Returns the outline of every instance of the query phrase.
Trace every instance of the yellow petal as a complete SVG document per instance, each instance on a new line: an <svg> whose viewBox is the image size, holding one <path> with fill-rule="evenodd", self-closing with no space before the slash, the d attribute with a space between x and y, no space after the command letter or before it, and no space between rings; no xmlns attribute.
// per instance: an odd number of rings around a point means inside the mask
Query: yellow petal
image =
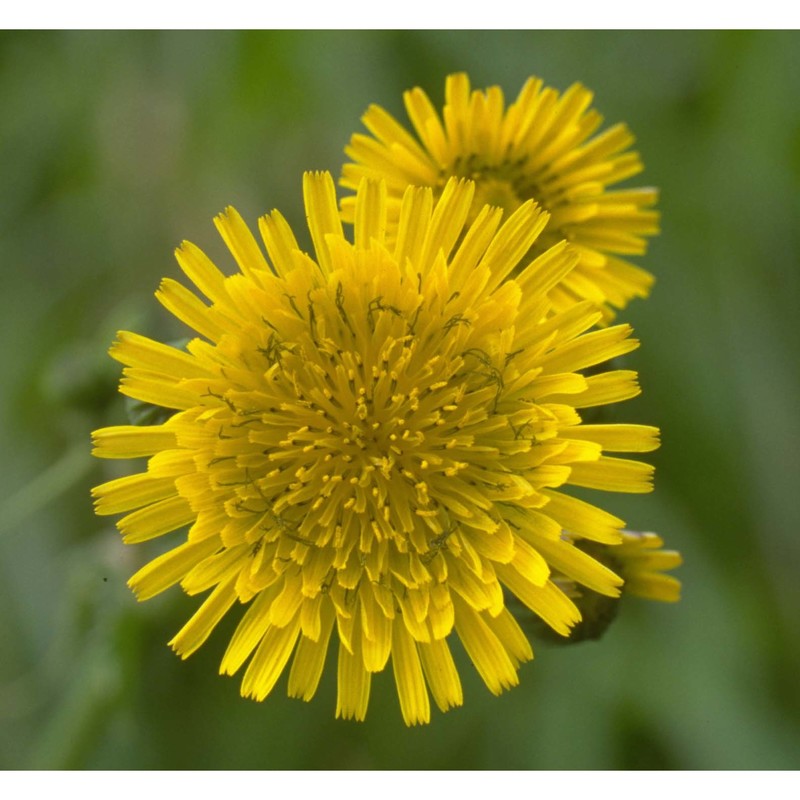
<svg viewBox="0 0 800 800"><path fill-rule="evenodd" d="M169 643L172 648L184 659L190 655L204 643L214 628L230 609L236 599L233 579L229 579L214 590L190 619Z"/></svg>
<svg viewBox="0 0 800 800"><path fill-rule="evenodd" d="M239 669L265 634L269 626L269 609L273 599L279 589L278 584L274 584L258 594L250 604L246 612L239 623L223 657L220 668L220 673L232 675Z"/></svg>
<svg viewBox="0 0 800 800"><path fill-rule="evenodd" d="M453 707L457 707L463 705L463 693L460 679L447 643L441 639L426 643L422 642L417 643L418 652L427 682L434 700L439 709L444 712Z"/></svg>
<svg viewBox="0 0 800 800"><path fill-rule="evenodd" d="M571 628L581 619L580 612L572 601L549 580L543 587L535 586L521 576L512 566L498 565L496 569L498 576L504 585L525 605L544 620L555 631L564 636L568 636Z"/></svg>
<svg viewBox="0 0 800 800"><path fill-rule="evenodd" d="M583 425L563 431L563 435L569 438L595 442L601 445L604 450L615 452L648 452L659 448L659 429L652 426L628 424L602 424L600 425Z"/></svg>
<svg viewBox="0 0 800 800"><path fill-rule="evenodd" d="M175 252L176 259L184 272L208 299L216 303L224 303L227 297L224 286L225 276L210 260L202 251L190 242L183 242Z"/></svg>
<svg viewBox="0 0 800 800"><path fill-rule="evenodd" d="M207 306L192 292L177 282L169 278L164 278L161 283L156 293L156 297L161 304L176 317L192 329L214 342L218 341L223 334L223 329L215 309Z"/></svg>
<svg viewBox="0 0 800 800"><path fill-rule="evenodd" d="M319 265L325 273L331 273L334 268L330 260L325 239L327 235L332 234L340 238L344 235L338 211L335 190L331 175L326 172L306 172L303 177L303 192L307 218Z"/></svg>
<svg viewBox="0 0 800 800"><path fill-rule="evenodd" d="M466 651L484 682L493 694L499 694L504 690L518 684L518 678L516 670L503 645L484 620L463 601L454 596L454 603L456 607L455 623L456 629Z"/></svg>
<svg viewBox="0 0 800 800"><path fill-rule="evenodd" d="M233 207L228 207L223 213L214 218L214 222L219 232L244 275L252 278L255 272L262 272L269 271L269 266L255 238L239 213Z"/></svg>
<svg viewBox="0 0 800 800"><path fill-rule="evenodd" d="M654 469L651 465L636 461L603 456L595 462L582 462L573 464L569 482L573 485L602 490L633 493L647 493L653 490L652 480Z"/></svg>
<svg viewBox="0 0 800 800"><path fill-rule="evenodd" d="M338 684L336 716L345 719L355 719L360 721L365 718L370 694L371 675L364 666L361 650L361 642L360 627L356 616L356 626L360 629L354 630L352 654L341 642L339 647L338 666Z"/></svg>
<svg viewBox="0 0 800 800"><path fill-rule="evenodd" d="M280 676L293 650L299 634L300 622L298 614L292 622L283 627L269 627L262 639L242 679L241 691L242 695L260 701L267 697Z"/></svg>
<svg viewBox="0 0 800 800"><path fill-rule="evenodd" d="M118 526L123 535L123 541L127 543L133 543L145 541L162 535L187 525L195 519L196 514L184 498L177 496L173 496L147 506L127 515L118 522Z"/></svg>
<svg viewBox="0 0 800 800"><path fill-rule="evenodd" d="M98 429L92 433L94 447L92 454L98 457L113 459L124 459L135 458L152 455L165 449L174 448L177 444L174 432L161 425L155 426L115 426Z"/></svg>
<svg viewBox="0 0 800 800"><path fill-rule="evenodd" d="M116 479L100 485L92 489L92 494L95 499L95 512L99 515L106 515L120 513L146 505L176 494L175 483L171 478L164 478L158 479L147 473L143 473Z"/></svg>
<svg viewBox="0 0 800 800"><path fill-rule="evenodd" d="M163 591L183 579L189 571L214 553L220 546L219 540L207 539L198 542L187 542L156 558L134 574L127 583L141 602Z"/></svg>
<svg viewBox="0 0 800 800"><path fill-rule="evenodd" d="M286 276L293 268L293 254L299 247L292 230L285 218L277 210L259 219L259 228L269 256L276 271L279 276Z"/></svg>
<svg viewBox="0 0 800 800"><path fill-rule="evenodd" d="M319 638L314 640L304 636L300 638L290 672L288 683L288 695L308 701L312 699L317 689L323 670L333 626L335 614L331 602L324 602L321 608L321 626Z"/></svg>
<svg viewBox="0 0 800 800"><path fill-rule="evenodd" d="M392 631L392 660L394 675L404 721L408 726L430 722L430 705L416 644L404 626L394 625Z"/></svg>
<svg viewBox="0 0 800 800"><path fill-rule="evenodd" d="M554 541L541 538L535 545L552 567L575 581L584 585L596 592L611 597L619 597L623 580L611 570L570 543L563 540Z"/></svg>
<svg viewBox="0 0 800 800"><path fill-rule="evenodd" d="M380 243L384 242L386 227L386 185L382 182L371 181L365 178L360 184L356 203L356 214L354 226L354 243L356 247L365 250L370 248L373 239Z"/></svg>
<svg viewBox="0 0 800 800"><path fill-rule="evenodd" d="M498 638L511 658L515 668L533 658L533 651L527 638L514 617L505 607L500 614L492 618L483 617L493 632Z"/></svg>
<svg viewBox="0 0 800 800"><path fill-rule="evenodd" d="M558 524L566 530L588 539L609 544L618 544L621 540L620 531L624 525L624 521L586 502L559 492L543 489L542 493L548 497L549 501L544 510L546 515L553 518Z"/></svg>

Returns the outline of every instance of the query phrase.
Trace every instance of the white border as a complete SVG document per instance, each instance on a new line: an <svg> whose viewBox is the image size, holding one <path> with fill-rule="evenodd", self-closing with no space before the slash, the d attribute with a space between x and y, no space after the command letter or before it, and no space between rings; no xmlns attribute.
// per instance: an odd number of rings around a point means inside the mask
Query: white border
<svg viewBox="0 0 800 800"><path fill-rule="evenodd" d="M125 4L73 1L41 0L30 4L6 3L0 14L0 24L7 29L267 29L496 29L641 29L797 28L800 24L800 5L776 0L762 0L758 3L720 5L686 0L673 0L668 5L629 0L575 0L569 3L522 3L503 0L488 5L476 3L432 3L428 0L408 0L395 4L357 0L345 5L317 0L294 0L289 3L276 2L245 4L193 3L170 0L141 0Z"/></svg>

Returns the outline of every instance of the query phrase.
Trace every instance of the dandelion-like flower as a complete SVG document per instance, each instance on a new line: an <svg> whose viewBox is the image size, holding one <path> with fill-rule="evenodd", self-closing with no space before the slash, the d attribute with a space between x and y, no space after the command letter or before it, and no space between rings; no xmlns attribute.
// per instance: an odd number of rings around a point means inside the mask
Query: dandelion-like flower
<svg viewBox="0 0 800 800"><path fill-rule="evenodd" d="M626 594L650 600L665 602L676 602L680 600L681 583L675 576L663 574L682 565L682 556L678 551L664 549L664 542L660 536L651 532L639 532L624 530L621 544L609 549L608 558L613 567L625 581L624 590Z"/></svg>
<svg viewBox="0 0 800 800"><path fill-rule="evenodd" d="M554 571L606 595L618 595L622 579L561 536L564 528L596 542L619 543L622 520L563 491L568 484L625 493L651 490L651 466L606 454L655 449L658 429L639 425L583 425L577 409L629 399L638 393L635 372L614 370L587 377L579 371L636 348L627 325L591 330L601 314L588 302L552 315L547 293L573 269L578 257L562 242L507 279L547 223L547 215L527 201L501 225L502 209L484 208L467 227L476 187L471 182L451 180L436 201L428 188L408 188L403 197L396 234L388 244L386 184L364 180L356 197L354 242L343 235L332 177L307 173L303 184L314 257L301 252L286 220L277 211L259 220L268 260L239 215L230 208L215 221L241 271L226 278L199 249L185 242L176 253L180 266L211 304L169 278L156 293L163 306L200 334L181 350L123 331L110 352L124 366L121 393L174 411L162 425L109 427L94 432L95 454L106 458L150 457L145 472L107 482L94 490L98 514L127 514L117 523L127 543L173 534L176 545L135 574L129 583L141 600L179 583L188 594L211 592L170 644L184 658L200 647L220 620L238 605L247 606L221 662L221 673L234 674L246 663L241 693L262 701L290 662L288 694L308 701L315 694L331 641L338 651L338 716L364 719L372 676L391 662L403 717L408 725L430 720L429 693L442 711L462 703L462 689L448 640L454 634L492 693L517 685L519 665L533 657L530 644L504 602L504 588L564 637L581 617L573 601L549 578Z"/></svg>
<svg viewBox="0 0 800 800"><path fill-rule="evenodd" d="M619 256L644 254L648 236L658 233L657 190L644 188L609 191L610 187L643 171L639 155L629 149L634 140L625 124L617 124L595 136L603 118L591 105L593 93L576 83L561 95L537 78L528 79L515 102L505 109L502 90L496 85L484 91L471 91L467 74L448 75L445 87L445 104L441 118L425 92L419 87L405 93L404 101L416 138L377 104L369 107L362 120L372 136L355 133L346 152L353 162L344 165L341 184L355 190L363 177L386 179L390 200L390 220L396 220L404 191L407 185L431 186L438 196L452 175L476 181L476 191L471 215L475 216L486 203L498 206L510 214L530 198L550 213L550 220L532 248L535 256L563 239L571 241L580 257L575 269L550 291L555 307L564 311L578 299L589 299L603 309L607 320L614 316L611 307L622 308L634 297L646 297L653 280L649 273ZM342 206L345 218L353 221L353 199L344 199Z"/></svg>

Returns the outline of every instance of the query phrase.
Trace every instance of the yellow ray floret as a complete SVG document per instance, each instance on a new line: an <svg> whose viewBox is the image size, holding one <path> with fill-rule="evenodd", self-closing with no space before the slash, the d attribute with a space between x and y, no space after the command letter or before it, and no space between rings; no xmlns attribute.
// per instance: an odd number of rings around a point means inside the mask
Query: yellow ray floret
<svg viewBox="0 0 800 800"><path fill-rule="evenodd" d="M180 266L210 304L173 281L162 282L157 299L200 334L182 350L122 331L110 354L124 365L122 392L173 411L161 426L103 428L94 434L96 456L149 459L142 473L108 481L93 490L98 514L124 514L118 525L127 543L172 535L173 547L137 572L129 583L141 600L179 583L187 594L209 594L170 644L183 658L197 650L235 605L246 606L219 668L228 676L243 670L242 694L263 701L288 666L288 694L309 701L317 690L329 647L338 650L338 716L364 719L373 675L391 666L405 723L412 725L430 720L430 697L442 711L462 704L464 695L449 645L457 637L489 689L496 694L517 684L519 666L534 655L506 602L511 593L562 637L581 619L577 606L552 578L555 573L609 596L617 596L622 579L563 535L565 528L590 541L618 545L623 520L567 493L571 484L627 493L650 490L652 469L640 462L607 454L648 452L658 446L658 430L644 425L584 425L576 409L626 399L639 392L634 372L612 371L586 377L579 371L637 347L628 325L592 330L600 315L589 301L558 312L547 292L579 263L571 248L562 244L527 260L548 218L534 202L524 202L503 222L494 208L472 216L476 184L453 178L436 196L430 188L407 188L401 199L395 234L389 234L390 185L363 180L354 205L354 241L344 237L331 176L307 174L303 191L314 254L302 253L286 220L275 212L259 221L265 252L232 208L217 218L217 226L240 270L227 278L194 246L184 243L177 253ZM494 94L480 114L496 114ZM638 584L652 580L639 570Z"/></svg>
<svg viewBox="0 0 800 800"><path fill-rule="evenodd" d="M661 537L654 533L644 532L622 531L622 543L608 552L620 573L625 578L625 592L642 598L666 602L677 602L680 598L681 583L675 576L663 574L682 565L682 555L677 551L663 549L664 543Z"/></svg>
<svg viewBox="0 0 800 800"><path fill-rule="evenodd" d="M638 154L629 150L634 140L626 125L618 124L598 134L603 118L591 107L592 93L577 83L561 95L535 77L526 81L515 102L506 107L502 91L497 85L484 91L471 90L468 77L462 73L447 76L444 105L441 115L419 87L404 93L405 106L415 134L408 131L380 106L372 105L361 119L371 135L354 134L346 151L351 161L343 166L341 185L356 191L364 177L386 180L389 236L400 235L399 220L401 201L407 185L429 186L438 197L452 176L469 179L476 183L469 219L476 219L487 204L502 209L506 217L531 198L550 215L539 218L543 231L532 246L532 255L540 254L564 238L574 244L577 266L548 292L555 309L566 310L578 299L588 299L602 309L607 319L613 316L613 308L623 308L632 298L646 296L654 279L649 273L619 257L644 254L648 237L658 233L657 190L648 188L610 190L614 185L641 172L642 164ZM355 221L355 197L342 200L343 219Z"/></svg>

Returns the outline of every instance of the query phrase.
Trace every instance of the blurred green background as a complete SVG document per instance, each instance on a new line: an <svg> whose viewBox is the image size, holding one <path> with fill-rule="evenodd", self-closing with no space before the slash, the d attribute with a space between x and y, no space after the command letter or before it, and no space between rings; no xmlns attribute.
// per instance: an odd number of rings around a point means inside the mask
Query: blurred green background
<svg viewBox="0 0 800 800"><path fill-rule="evenodd" d="M798 33L766 32L62 33L4 33L0 39L0 255L3 382L0 391L0 768L689 768L800 768L800 550L798 489L800 451L798 302L800 298L800 70ZM197 654L183 663L165 645L199 603L175 590L139 606L124 582L154 551L121 545L111 520L93 517L88 489L127 468L118 462L91 462L88 431L126 419L115 389L119 368L104 353L119 327L170 339L184 334L151 297L162 275L179 276L171 250L186 237L229 268L211 218L231 203L251 222L276 205L301 230L300 177L304 169L340 170L344 147L369 102L379 102L405 121L400 93L419 84L440 104L446 73L466 69L478 87L499 83L511 100L531 73L562 90L576 80L589 85L608 124L625 120L636 134L647 172L632 182L662 187L663 230L644 262L659 278L651 299L636 302L624 313L644 343L627 364L640 370L644 394L621 411L627 420L658 424L664 430L654 495L609 497L605 505L637 529L658 531L685 555L683 601L674 607L630 599L603 641L566 647L538 645L536 660L521 669L521 686L493 699L469 664L461 665L466 704L418 730L403 727L390 671L376 678L366 724L335 721L335 653L311 705L285 698L285 677L263 705L240 699L238 681L215 674L233 622L226 622Z"/></svg>

